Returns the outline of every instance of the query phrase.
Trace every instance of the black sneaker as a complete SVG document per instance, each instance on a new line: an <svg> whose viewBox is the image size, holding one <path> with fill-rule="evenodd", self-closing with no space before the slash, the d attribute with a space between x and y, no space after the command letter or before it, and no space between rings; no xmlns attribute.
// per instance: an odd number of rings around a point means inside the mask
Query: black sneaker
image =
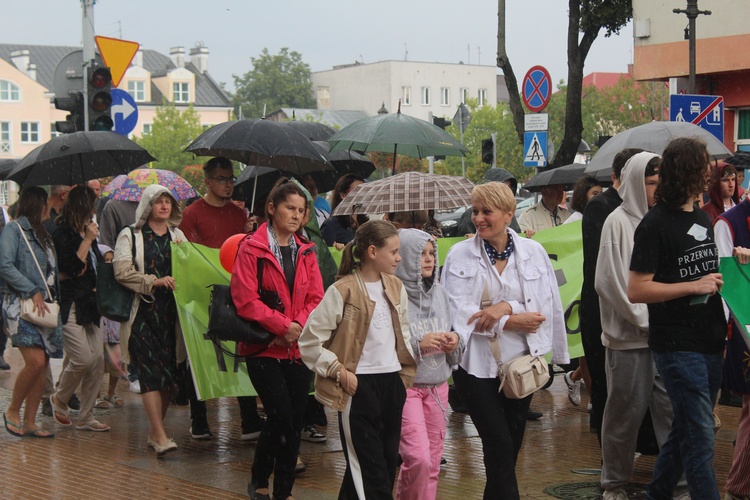
<svg viewBox="0 0 750 500"><path fill-rule="evenodd" d="M327 436L323 433L319 431L313 426L307 426L302 430L301 437L302 440L312 442L319 443L327 441Z"/></svg>
<svg viewBox="0 0 750 500"><path fill-rule="evenodd" d="M72 410L76 410L76 411L80 409L80 401L76 394L72 394L68 402L68 408Z"/></svg>
<svg viewBox="0 0 750 500"><path fill-rule="evenodd" d="M526 419L530 421L535 421L539 419L543 416L543 413L529 409L527 413Z"/></svg>
<svg viewBox="0 0 750 500"><path fill-rule="evenodd" d="M260 422L250 425L243 424L241 434L241 441L253 441L258 439L261 433L263 426L265 422L265 418L260 417Z"/></svg>
<svg viewBox="0 0 750 500"><path fill-rule="evenodd" d="M212 439L212 434L207 424L198 425L194 424L190 429L190 433L192 438L198 440L208 440Z"/></svg>
<svg viewBox="0 0 750 500"><path fill-rule="evenodd" d="M10 370L11 367L10 366L5 360L3 355L0 355L0 370L1 370L5 371Z"/></svg>
<svg viewBox="0 0 750 500"><path fill-rule="evenodd" d="M270 496L271 495L258 493L254 490L256 489L254 485L252 483L248 483L247 491L249 496L251 500L270 500Z"/></svg>

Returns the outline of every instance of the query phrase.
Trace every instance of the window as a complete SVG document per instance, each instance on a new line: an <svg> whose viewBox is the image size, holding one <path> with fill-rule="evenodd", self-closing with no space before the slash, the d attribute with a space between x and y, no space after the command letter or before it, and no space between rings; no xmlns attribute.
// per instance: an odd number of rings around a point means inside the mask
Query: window
<svg viewBox="0 0 750 500"><path fill-rule="evenodd" d="M185 82L173 82L173 102L178 103L189 103L189 83Z"/></svg>
<svg viewBox="0 0 750 500"><path fill-rule="evenodd" d="M11 126L10 122L0 122L0 152L5 153L12 153L11 142Z"/></svg>
<svg viewBox="0 0 750 500"><path fill-rule="evenodd" d="M148 123L147 124L143 124L142 134L145 136L145 135L149 135L151 133L152 125L153 124Z"/></svg>
<svg viewBox="0 0 750 500"><path fill-rule="evenodd" d="M4 80L0 80L0 101L9 102L16 102L20 101L20 88L16 85L9 81Z"/></svg>
<svg viewBox="0 0 750 500"><path fill-rule="evenodd" d="M56 130L56 127L54 122L51 123L50 136L52 138L54 138L59 136L62 135L61 133Z"/></svg>
<svg viewBox="0 0 750 500"><path fill-rule="evenodd" d="M133 98L137 102L146 102L145 87L145 81L128 81L128 92Z"/></svg>
<svg viewBox="0 0 750 500"><path fill-rule="evenodd" d="M431 103L431 96L430 87L422 87L421 90L421 94L422 98L421 103L423 105L430 105Z"/></svg>
<svg viewBox="0 0 750 500"><path fill-rule="evenodd" d="M411 105L411 87L409 86L405 86L403 87L402 88L402 104L405 105Z"/></svg>
<svg viewBox="0 0 750 500"><path fill-rule="evenodd" d="M486 103L487 91L486 89L479 89L478 92L478 105L483 107Z"/></svg>
<svg viewBox="0 0 750 500"><path fill-rule="evenodd" d="M39 123L35 122L21 122L20 143L35 143L39 142Z"/></svg>
<svg viewBox="0 0 750 500"><path fill-rule="evenodd" d="M468 88L461 88L460 90L461 102L462 104L466 104L469 97L470 96Z"/></svg>
<svg viewBox="0 0 750 500"><path fill-rule="evenodd" d="M449 106L450 104L450 89L448 88L445 87L441 88L441 105L444 106Z"/></svg>
<svg viewBox="0 0 750 500"><path fill-rule="evenodd" d="M740 109L737 114L738 118L737 123L737 141L750 140L750 109Z"/></svg>

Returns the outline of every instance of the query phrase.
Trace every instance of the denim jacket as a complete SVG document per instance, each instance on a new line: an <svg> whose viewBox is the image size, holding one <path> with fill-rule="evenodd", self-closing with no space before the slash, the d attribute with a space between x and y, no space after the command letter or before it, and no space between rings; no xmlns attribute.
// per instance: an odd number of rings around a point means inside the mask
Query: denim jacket
<svg viewBox="0 0 750 500"><path fill-rule="evenodd" d="M24 231L45 276L49 276L47 255L34 230L24 215L12 222L7 224L0 235L0 276L8 293L16 294L22 298L29 298L39 292L46 298L46 287L43 279L20 231L19 225ZM56 267L53 271L54 279L54 286L50 286L55 300L58 299L56 292L59 288L57 280L57 270ZM48 250L54 253L54 247L50 239L47 244Z"/></svg>

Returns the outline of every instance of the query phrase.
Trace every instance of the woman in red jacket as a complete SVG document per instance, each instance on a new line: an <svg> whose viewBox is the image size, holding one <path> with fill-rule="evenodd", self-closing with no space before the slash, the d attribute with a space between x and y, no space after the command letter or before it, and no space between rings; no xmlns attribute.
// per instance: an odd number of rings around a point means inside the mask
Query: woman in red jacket
<svg viewBox="0 0 750 500"><path fill-rule="evenodd" d="M312 243L296 235L308 208L306 197L300 187L286 179L281 179L269 195L266 210L268 222L261 225L253 235L242 242L237 255L231 282L232 298L241 317L259 322L263 327L276 336L268 347L240 343L239 354L246 355L249 376L265 408L267 419L256 448L248 490L251 499L269 499L269 476L274 473L273 499L286 499L291 497L296 463L312 374L301 361L297 340L311 312L323 298L322 279ZM261 301L258 292L258 264L262 260L261 286L263 290L278 293L278 303L273 309Z"/></svg>

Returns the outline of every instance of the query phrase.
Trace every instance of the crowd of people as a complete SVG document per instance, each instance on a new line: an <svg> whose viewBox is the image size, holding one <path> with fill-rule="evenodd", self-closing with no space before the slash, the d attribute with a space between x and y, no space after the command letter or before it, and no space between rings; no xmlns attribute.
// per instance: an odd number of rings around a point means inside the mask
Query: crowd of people
<svg viewBox="0 0 750 500"><path fill-rule="evenodd" d="M658 456L647 498L719 499L713 464L716 398L720 388L744 394L734 459L725 488L728 500L750 498L750 389L743 365L750 356L732 316L720 297L719 257L734 256L742 264L750 262L750 203L740 188L738 160L712 161L700 140L674 139L661 155L636 149L622 150L614 160L611 188L588 176L578 180L568 209L562 184L543 187L540 201L515 219L517 181L506 169L493 169L471 193L471 207L458 224L463 239L451 247L441 269L437 254L440 231L429 212L330 216L333 210L365 179L349 173L338 180L330 205L317 191L314 178L280 179L265 199L250 210L232 200L235 179L232 162L217 156L204 165L206 195L185 207L165 186L148 186L138 202L99 202L99 181L81 186L24 187L12 218L4 212L0 245L3 327L23 359L4 418L5 430L16 436L55 437L37 424L37 411L43 399L58 426L72 426L70 410L79 398L77 431L106 432L110 426L94 417L94 408L119 406L114 388L126 371L133 390L140 393L149 425L147 444L159 458L179 448L164 420L169 407L181 392L190 406L192 439L213 439L206 403L197 398L177 309L171 245L191 242L218 249L229 237L242 233L231 275L230 294L240 318L258 323L274 339L267 345L239 342L238 349L258 397L238 397L242 441L257 441L247 491L251 499L292 499L301 439L324 442L325 407L337 413L346 467L339 498L436 499L449 407L449 378L479 434L486 472L484 499L520 499L516 470L533 395L518 397L503 389L502 368L524 356L549 356L551 363L570 367L565 378L572 404L580 404L582 383L591 395L590 427L597 431L602 457L601 485L605 499L625 500L645 422L652 431ZM584 357L571 366L557 276L546 250L533 237L537 232L581 220L584 262L580 314ZM111 260L116 280L134 296L129 318L119 324L100 316L96 298L97 266ZM53 384L48 359L65 357L57 385ZM108 395L99 397L106 363L112 368ZM327 247L342 251L338 268Z"/></svg>

